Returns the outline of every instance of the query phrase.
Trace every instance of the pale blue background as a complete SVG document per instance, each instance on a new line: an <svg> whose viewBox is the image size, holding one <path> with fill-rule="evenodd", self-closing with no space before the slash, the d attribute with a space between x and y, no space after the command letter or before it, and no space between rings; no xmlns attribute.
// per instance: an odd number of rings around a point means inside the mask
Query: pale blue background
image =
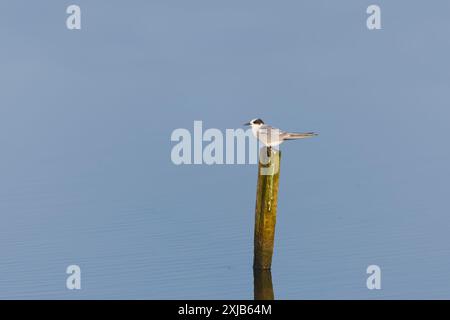
<svg viewBox="0 0 450 320"><path fill-rule="evenodd" d="M174 166L170 160L170 134L176 127L192 128L193 120L203 120L206 128L236 128L255 116L289 131L319 131L318 138L283 145L277 232L272 275L276 298L298 299L450 298L450 205L449 201L450 37L450 1L376 1L382 8L382 31L369 31L366 27L366 7L374 1L286 1L239 0L218 1L56 1L0 1L0 298L76 298L253 299L252 254L256 166ZM82 6L82 31L70 31L65 28L66 7L74 2ZM65 268L72 263L82 267L82 291L65 290ZM366 287L366 266L377 263L382 269L382 291L369 291Z"/></svg>

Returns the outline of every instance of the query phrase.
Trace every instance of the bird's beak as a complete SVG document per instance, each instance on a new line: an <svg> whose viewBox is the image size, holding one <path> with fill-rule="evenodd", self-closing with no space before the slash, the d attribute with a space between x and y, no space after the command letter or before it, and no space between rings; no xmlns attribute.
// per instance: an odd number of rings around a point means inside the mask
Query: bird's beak
<svg viewBox="0 0 450 320"><path fill-rule="evenodd" d="M242 125L246 126L250 126L251 124L252 123L248 122Z"/></svg>

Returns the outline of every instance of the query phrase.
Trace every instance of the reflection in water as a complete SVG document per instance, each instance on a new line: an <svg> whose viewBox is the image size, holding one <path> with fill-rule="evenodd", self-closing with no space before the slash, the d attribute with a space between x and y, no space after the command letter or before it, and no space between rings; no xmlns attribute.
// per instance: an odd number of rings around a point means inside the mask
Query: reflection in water
<svg viewBox="0 0 450 320"><path fill-rule="evenodd" d="M254 275L254 300L274 300L274 293L271 273L270 269L254 269L253 273Z"/></svg>

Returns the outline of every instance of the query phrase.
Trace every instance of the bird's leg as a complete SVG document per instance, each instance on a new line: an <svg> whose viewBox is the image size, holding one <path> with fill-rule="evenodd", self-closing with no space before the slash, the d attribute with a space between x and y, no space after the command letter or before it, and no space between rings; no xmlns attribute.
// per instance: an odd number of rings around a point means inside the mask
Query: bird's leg
<svg viewBox="0 0 450 320"><path fill-rule="evenodd" d="M273 147L269 146L267 148L267 156L270 158L272 150L272 148Z"/></svg>

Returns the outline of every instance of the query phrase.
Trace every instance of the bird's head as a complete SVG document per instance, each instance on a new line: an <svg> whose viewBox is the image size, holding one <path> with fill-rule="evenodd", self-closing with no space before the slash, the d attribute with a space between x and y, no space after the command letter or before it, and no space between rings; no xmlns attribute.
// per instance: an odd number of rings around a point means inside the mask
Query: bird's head
<svg viewBox="0 0 450 320"><path fill-rule="evenodd" d="M258 118L257 118L255 119L254 119L249 122L244 124L246 126L250 126L254 127L255 126L259 126L264 124L263 120L262 120Z"/></svg>

